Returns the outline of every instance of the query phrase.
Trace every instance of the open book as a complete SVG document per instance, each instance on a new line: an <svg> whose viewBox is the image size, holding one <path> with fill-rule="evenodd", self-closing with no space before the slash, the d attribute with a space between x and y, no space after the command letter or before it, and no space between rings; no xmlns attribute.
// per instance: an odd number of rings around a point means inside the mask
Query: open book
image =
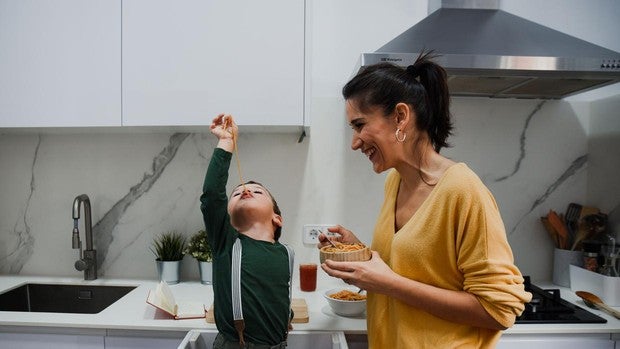
<svg viewBox="0 0 620 349"><path fill-rule="evenodd" d="M176 319L204 318L206 309L203 303L195 302L175 301L174 296L169 286L162 280L158 285L155 290L150 290L146 302L151 305L171 315Z"/></svg>

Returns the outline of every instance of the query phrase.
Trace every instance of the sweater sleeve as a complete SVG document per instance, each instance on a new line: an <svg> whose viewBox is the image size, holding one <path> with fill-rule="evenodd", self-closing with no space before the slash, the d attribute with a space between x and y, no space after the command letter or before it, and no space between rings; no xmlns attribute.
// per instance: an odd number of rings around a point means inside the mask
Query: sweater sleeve
<svg viewBox="0 0 620 349"><path fill-rule="evenodd" d="M459 190L461 194L466 193L460 199L461 208L457 221L460 227L458 237L458 266L464 276L464 290L473 293L485 309L493 318L505 327L513 326L516 316L521 314L524 309L524 304L531 299L531 295L524 290L523 278L519 270L515 265L512 251L507 240L504 225L494 198L490 192L477 177L471 177L461 181L468 190Z"/></svg>
<svg viewBox="0 0 620 349"><path fill-rule="evenodd" d="M215 252L222 250L226 244L226 240L231 238L229 232L232 228L227 210L228 198L226 192L226 186L232 153L219 148L215 148L213 153L205 176L202 194L200 198L201 206L201 210L209 242Z"/></svg>

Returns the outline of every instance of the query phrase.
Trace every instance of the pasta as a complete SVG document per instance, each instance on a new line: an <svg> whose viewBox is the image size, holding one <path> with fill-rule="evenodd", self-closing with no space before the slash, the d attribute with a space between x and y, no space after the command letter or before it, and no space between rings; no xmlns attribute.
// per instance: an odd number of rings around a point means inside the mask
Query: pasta
<svg viewBox="0 0 620 349"><path fill-rule="evenodd" d="M247 190L245 184L245 183L242 178L242 174L241 169L238 152L237 140L237 136L231 131L229 131L231 134L233 142L233 147L237 164L238 173L239 177L240 185L243 186L243 190L245 191ZM228 127L232 126L232 120L230 116L229 118L227 118L222 126L223 129L227 131Z"/></svg>
<svg viewBox="0 0 620 349"><path fill-rule="evenodd" d="M346 252L357 251L366 248L366 246L362 244L358 243L350 244L340 244L340 243L335 246L326 246L321 249L322 251L331 253Z"/></svg>
<svg viewBox="0 0 620 349"><path fill-rule="evenodd" d="M366 300L366 295L350 291L351 290L342 290L340 291L329 295L329 297L334 299L346 301L359 301Z"/></svg>

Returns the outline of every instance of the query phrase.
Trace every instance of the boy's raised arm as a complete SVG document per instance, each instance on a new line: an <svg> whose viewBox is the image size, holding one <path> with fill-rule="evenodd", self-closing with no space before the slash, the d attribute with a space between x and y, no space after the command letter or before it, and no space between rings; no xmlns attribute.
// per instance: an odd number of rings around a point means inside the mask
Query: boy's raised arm
<svg viewBox="0 0 620 349"><path fill-rule="evenodd" d="M237 127L231 115L221 114L214 118L210 127L211 132L219 139L218 144L212 155L203 185L203 192L200 198L201 204L201 209L210 244L216 249L224 243L227 237L226 231L229 220L227 210L227 204L228 200L226 192L226 186L232 153L234 149L234 138L237 133Z"/></svg>

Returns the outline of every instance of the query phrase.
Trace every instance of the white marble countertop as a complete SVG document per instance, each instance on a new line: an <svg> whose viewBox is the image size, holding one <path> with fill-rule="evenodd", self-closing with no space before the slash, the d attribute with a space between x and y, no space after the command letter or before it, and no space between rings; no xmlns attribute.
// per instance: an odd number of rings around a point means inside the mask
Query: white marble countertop
<svg viewBox="0 0 620 349"><path fill-rule="evenodd" d="M80 278L33 276L0 276L0 292L7 290L28 282L45 283L59 283L101 285L130 285L138 287L98 314L73 314L12 312L0 311L0 329L24 327L79 329L87 330L160 331L186 332L192 329L215 329L215 325L208 323L203 319L173 320L146 303L148 291L156 287L157 281L151 280L109 279L103 278L91 281L85 281ZM322 293L331 288L345 285L340 280L319 276L317 290L313 292L302 292L297 284L293 287L293 298L304 298L308 305L310 322L303 324L294 324L294 330L309 331L341 331L351 334L362 334L366 332L366 321L364 316L349 318L338 316L331 312ZM620 333L620 320L598 310L587 309L608 320L607 324L518 324L507 330L504 334L546 334L569 333ZM212 287L195 281L170 286L177 300L198 301L210 305L213 299ZM535 284L543 288L560 288L563 298L585 308L583 302L569 289L547 284Z"/></svg>

